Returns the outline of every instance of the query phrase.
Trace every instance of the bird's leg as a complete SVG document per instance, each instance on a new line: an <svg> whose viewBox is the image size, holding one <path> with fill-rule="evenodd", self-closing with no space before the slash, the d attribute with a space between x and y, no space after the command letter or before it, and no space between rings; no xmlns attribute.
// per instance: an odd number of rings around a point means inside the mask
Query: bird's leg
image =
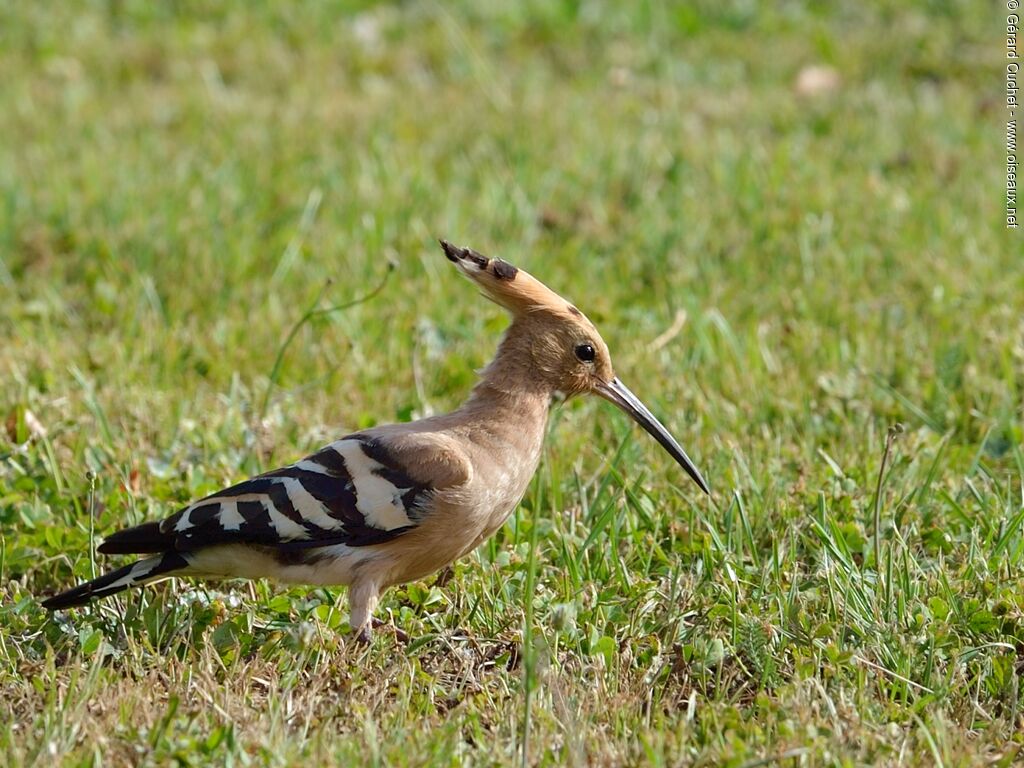
<svg viewBox="0 0 1024 768"><path fill-rule="evenodd" d="M363 583L350 586L349 596L350 608L350 626L357 642L366 644L370 642L372 634L372 614L379 601L379 593L376 583Z"/></svg>
<svg viewBox="0 0 1024 768"><path fill-rule="evenodd" d="M454 576L454 569L451 565L447 565L439 572L435 582L435 584L438 588L442 588L448 584ZM473 547L469 551L473 551L480 542L475 542Z"/></svg>

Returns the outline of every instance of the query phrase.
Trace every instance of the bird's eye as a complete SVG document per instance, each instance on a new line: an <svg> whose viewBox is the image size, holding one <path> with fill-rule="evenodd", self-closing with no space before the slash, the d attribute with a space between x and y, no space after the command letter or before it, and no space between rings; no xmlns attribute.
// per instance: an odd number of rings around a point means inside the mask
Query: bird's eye
<svg viewBox="0 0 1024 768"><path fill-rule="evenodd" d="M589 363L595 361L596 353L594 347L589 344L580 344L575 347L575 354L578 359L583 362Z"/></svg>

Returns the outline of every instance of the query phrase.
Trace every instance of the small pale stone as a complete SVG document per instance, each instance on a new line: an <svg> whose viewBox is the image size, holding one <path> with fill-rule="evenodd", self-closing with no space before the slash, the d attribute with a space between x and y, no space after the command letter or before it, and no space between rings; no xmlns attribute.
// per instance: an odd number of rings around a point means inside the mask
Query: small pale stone
<svg viewBox="0 0 1024 768"><path fill-rule="evenodd" d="M837 91L841 84L840 74L832 67L821 65L811 65L803 68L798 74L793 88L798 95L804 97L813 97Z"/></svg>

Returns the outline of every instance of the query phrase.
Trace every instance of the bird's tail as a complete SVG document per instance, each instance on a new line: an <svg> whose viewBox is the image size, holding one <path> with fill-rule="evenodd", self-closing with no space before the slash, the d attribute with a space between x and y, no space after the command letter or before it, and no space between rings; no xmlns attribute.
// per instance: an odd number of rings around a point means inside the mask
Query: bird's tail
<svg viewBox="0 0 1024 768"><path fill-rule="evenodd" d="M178 552L166 552L142 559L51 597L42 602L42 606L51 610L61 609L83 605L94 599L108 596L122 591L130 587L142 585L189 567L189 562L183 554Z"/></svg>

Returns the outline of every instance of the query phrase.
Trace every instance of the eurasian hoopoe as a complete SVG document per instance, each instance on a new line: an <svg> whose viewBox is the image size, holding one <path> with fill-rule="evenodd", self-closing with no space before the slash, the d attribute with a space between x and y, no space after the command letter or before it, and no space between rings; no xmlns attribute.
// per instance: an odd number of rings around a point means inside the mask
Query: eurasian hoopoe
<svg viewBox="0 0 1024 768"><path fill-rule="evenodd" d="M495 355L464 405L453 412L409 423L381 426L348 435L294 464L266 473L195 502L160 522L151 522L114 533L98 547L104 554L145 554L149 556L43 601L47 609L69 608L174 574L215 578L272 578L288 583L349 586L350 625L360 639L369 640L373 614L382 588L426 577L473 550L500 527L523 496L538 465L552 396L596 393L622 409L658 441L706 494L710 492L702 476L670 433L615 376L606 344L593 325L576 307L525 272L505 262L441 241L446 257L489 298L506 309L513 317Z"/></svg>

